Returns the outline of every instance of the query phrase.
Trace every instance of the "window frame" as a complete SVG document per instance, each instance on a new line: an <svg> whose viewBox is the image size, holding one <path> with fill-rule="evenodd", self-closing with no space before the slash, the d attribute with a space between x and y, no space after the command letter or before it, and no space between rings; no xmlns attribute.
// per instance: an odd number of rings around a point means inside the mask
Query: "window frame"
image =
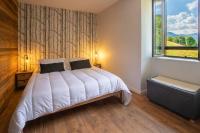
<svg viewBox="0 0 200 133"><path fill-rule="evenodd" d="M156 0L152 0L152 57L166 57L175 58L188 59L192 59L199 60L200 62L200 0L198 0L198 47L186 47L170 46L166 46L166 40L167 30L166 31L165 29L167 29L167 25L166 26L167 20L167 15L166 0L163 0L164 4L163 8L164 12L164 41L163 48L164 55L156 55L155 52L155 32L154 34L155 28L155 8L154 4ZM189 57L173 56L167 56L165 53L166 49L171 50L175 49L178 50L198 50L198 57L196 58Z"/></svg>

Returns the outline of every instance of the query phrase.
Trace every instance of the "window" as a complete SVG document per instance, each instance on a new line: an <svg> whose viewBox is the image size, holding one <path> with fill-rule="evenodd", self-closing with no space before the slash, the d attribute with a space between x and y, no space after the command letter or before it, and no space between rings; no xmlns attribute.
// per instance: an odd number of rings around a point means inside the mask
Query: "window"
<svg viewBox="0 0 200 133"><path fill-rule="evenodd" d="M200 0L153 0L153 56L159 56L176 57L183 58L198 59L200 60L200 27Z"/></svg>

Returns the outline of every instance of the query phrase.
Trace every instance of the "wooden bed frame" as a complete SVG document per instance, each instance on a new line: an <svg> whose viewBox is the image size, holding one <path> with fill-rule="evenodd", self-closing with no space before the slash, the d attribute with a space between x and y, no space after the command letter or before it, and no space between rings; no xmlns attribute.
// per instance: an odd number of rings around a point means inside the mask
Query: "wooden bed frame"
<svg viewBox="0 0 200 133"><path fill-rule="evenodd" d="M65 110L70 109L81 106L87 104L94 102L99 101L106 98L114 96L118 96L120 99L121 103L123 103L123 95L122 91L117 91L119 92L116 92L104 95L90 100L88 100L84 102L76 104L64 109Z"/></svg>
<svg viewBox="0 0 200 133"><path fill-rule="evenodd" d="M41 117L43 117L54 114L60 112L75 108L81 106L91 103L105 99L110 97L115 96L119 97L122 104L124 103L123 98L123 93L121 89L120 91L119 91L112 93L107 94L102 96L100 96L96 98L88 100L84 102L79 103L63 109L57 111L52 113L47 114L43 116Z"/></svg>

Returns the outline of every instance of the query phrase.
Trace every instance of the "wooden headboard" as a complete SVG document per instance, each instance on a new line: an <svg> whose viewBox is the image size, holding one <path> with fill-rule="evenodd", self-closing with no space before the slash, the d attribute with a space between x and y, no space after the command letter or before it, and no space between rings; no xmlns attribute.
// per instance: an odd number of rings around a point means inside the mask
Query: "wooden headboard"
<svg viewBox="0 0 200 133"><path fill-rule="evenodd" d="M15 73L17 69L17 45L18 47L17 39L18 35L17 31L18 15L17 0L0 0L0 48L0 114L2 111L6 106L9 100L9 97L13 90L15 85Z"/></svg>

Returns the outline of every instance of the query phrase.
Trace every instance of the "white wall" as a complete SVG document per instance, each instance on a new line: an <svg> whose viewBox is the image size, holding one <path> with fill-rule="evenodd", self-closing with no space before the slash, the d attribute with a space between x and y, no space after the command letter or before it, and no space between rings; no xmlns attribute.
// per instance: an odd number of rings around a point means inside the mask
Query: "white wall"
<svg viewBox="0 0 200 133"><path fill-rule="evenodd" d="M140 92L141 84L141 5L140 0L121 0L110 8L99 14L98 17L99 35L100 41L99 39L100 50L105 54L105 58L101 62L104 68L118 75L123 79L130 89Z"/></svg>
<svg viewBox="0 0 200 133"><path fill-rule="evenodd" d="M105 53L105 58L102 62L103 67L108 70L118 75L127 83L129 88L139 93L145 92L146 87L146 79L156 75L163 75L177 79L193 83L200 84L200 62L188 61L170 59L164 59L152 58L152 13L152 7L151 0L122 0L110 8L103 12L98 15L100 49Z"/></svg>
<svg viewBox="0 0 200 133"><path fill-rule="evenodd" d="M153 60L152 58L152 67L151 72L152 70L152 76L160 74L161 75L163 75L177 79L190 82L193 83L200 84L200 62L196 61L186 61L182 60L166 59L158 59L154 58Z"/></svg>
<svg viewBox="0 0 200 133"><path fill-rule="evenodd" d="M141 91L142 93L146 91L147 86L146 84L146 80L151 77L151 69L152 49L152 1L150 0L141 0L141 15L142 13L141 20L141 37L142 35L141 44Z"/></svg>
<svg viewBox="0 0 200 133"><path fill-rule="evenodd" d="M142 41L141 66L142 67L141 72L142 81L141 90L147 89L146 88L146 79L157 75L164 75L173 78L193 83L200 84L200 62L196 61L177 59L178 60L171 58L172 59L162 58L152 58L152 28L151 24L152 24L151 20L152 12L152 5L151 0L141 0L142 28L141 26L142 34Z"/></svg>

